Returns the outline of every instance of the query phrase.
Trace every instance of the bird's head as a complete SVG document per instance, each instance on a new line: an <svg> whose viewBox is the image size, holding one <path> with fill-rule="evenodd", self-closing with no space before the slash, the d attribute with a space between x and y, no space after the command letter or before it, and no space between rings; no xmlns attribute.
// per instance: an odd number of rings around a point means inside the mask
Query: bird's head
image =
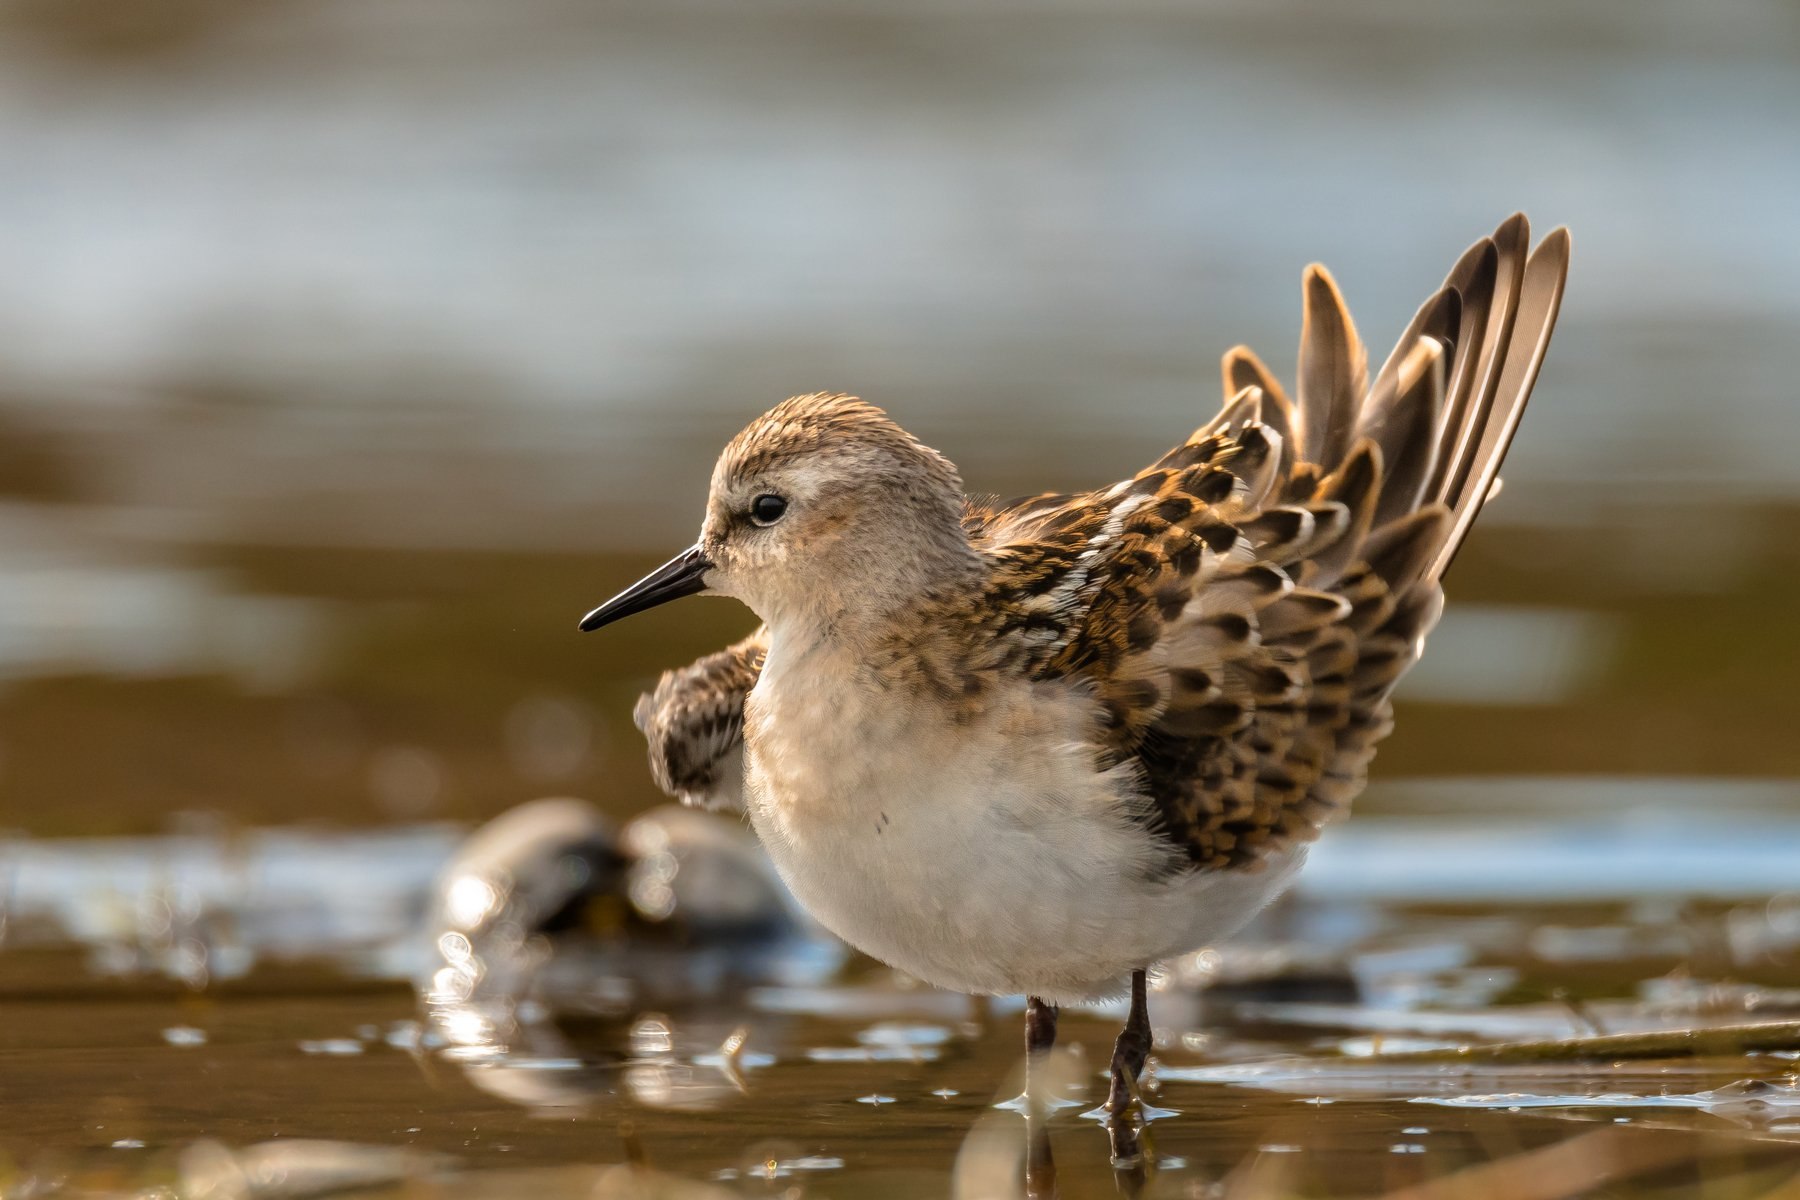
<svg viewBox="0 0 1800 1200"><path fill-rule="evenodd" d="M845 395L815 394L788 399L756 420L728 443L715 468L700 538L694 546L582 619L586 631L684 595L706 594L736 597L776 630L797 622L834 627L849 613L874 615L904 607L933 587L970 570L975 557L961 526L962 484L953 463L913 438L873 405Z"/></svg>

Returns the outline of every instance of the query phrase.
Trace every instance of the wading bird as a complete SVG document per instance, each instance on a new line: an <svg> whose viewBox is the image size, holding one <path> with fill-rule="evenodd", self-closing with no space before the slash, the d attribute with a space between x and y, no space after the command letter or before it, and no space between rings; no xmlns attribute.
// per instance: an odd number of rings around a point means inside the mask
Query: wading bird
<svg viewBox="0 0 1800 1200"><path fill-rule="evenodd" d="M684 595L734 596L764 622L748 639L665 676L636 712L659 785L689 803L745 810L780 873L804 907L853 946L924 981L973 994L1027 994L1027 1062L1054 1042L1056 1005L1131 990L1130 1016L1114 1050L1108 1103L1118 1151L1151 1038L1144 1000L1147 967L1231 934L1291 881L1321 826L1345 813L1391 720L1391 693L1441 613L1443 575L1491 491L1548 344L1566 273L1569 239L1559 228L1530 253L1527 221L1516 215L1467 251L1374 376L1336 286L1321 266L1306 270L1297 387L1292 398L1248 348L1224 355L1225 404L1216 417L1136 476L1100 490L999 503L965 496L957 468L869 404L844 394L789 398L743 429L718 458L698 543L581 620L587 631Z"/></svg>

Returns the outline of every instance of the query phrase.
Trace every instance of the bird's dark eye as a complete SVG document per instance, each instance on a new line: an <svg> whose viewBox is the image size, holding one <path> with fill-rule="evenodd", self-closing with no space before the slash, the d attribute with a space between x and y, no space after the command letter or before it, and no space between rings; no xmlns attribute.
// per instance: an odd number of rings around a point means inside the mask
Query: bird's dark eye
<svg viewBox="0 0 1800 1200"><path fill-rule="evenodd" d="M750 507L750 515L753 522L760 526L769 526L779 520L784 514L787 508L787 502L783 497L773 494L761 494L754 498Z"/></svg>

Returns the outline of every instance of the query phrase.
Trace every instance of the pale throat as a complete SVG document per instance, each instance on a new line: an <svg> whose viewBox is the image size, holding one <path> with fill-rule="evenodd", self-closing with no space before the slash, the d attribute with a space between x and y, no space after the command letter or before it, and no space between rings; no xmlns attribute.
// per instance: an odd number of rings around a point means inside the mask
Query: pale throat
<svg viewBox="0 0 1800 1200"><path fill-rule="evenodd" d="M986 575L983 560L957 529L954 537L913 538L905 546L845 545L834 547L834 553L782 571L779 578L741 598L769 627L772 635L771 658L784 646L787 656L830 648L854 654L889 640L950 596L977 594Z"/></svg>

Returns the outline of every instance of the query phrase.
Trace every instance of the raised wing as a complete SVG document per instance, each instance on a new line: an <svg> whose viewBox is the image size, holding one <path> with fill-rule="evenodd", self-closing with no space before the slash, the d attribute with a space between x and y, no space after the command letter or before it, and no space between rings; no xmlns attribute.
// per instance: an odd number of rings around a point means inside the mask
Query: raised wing
<svg viewBox="0 0 1800 1200"><path fill-rule="evenodd" d="M756 682L767 654L767 628L760 627L747 638L685 667L663 673L655 689L638 700L633 719L647 739L651 769L659 788L686 804L712 810L743 810L743 741L744 700Z"/></svg>
<svg viewBox="0 0 1800 1200"><path fill-rule="evenodd" d="M1154 809L1145 815L1198 867L1252 867L1270 850L1311 838L1361 790L1376 744L1391 728L1390 694L1442 611L1441 578L1489 493L1537 373L1560 300L1570 242L1558 229L1527 257L1528 226L1517 215L1465 254L1444 285L1420 310L1392 356L1368 383L1362 346L1335 284L1321 266L1306 271L1298 396L1292 402L1260 361L1243 347L1224 356L1227 402L1218 417L1139 476L1103 492L972 508L966 524L993 564L987 597L996 665L1046 678L1080 678L1090 685L1106 716L1105 755L1137 765Z"/></svg>

